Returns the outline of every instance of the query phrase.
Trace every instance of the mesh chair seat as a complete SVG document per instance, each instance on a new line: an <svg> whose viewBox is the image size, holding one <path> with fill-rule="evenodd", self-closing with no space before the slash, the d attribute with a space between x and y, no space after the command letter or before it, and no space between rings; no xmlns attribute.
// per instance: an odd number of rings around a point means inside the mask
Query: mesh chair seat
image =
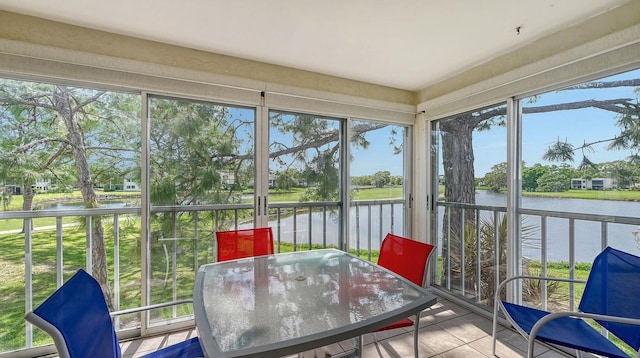
<svg viewBox="0 0 640 358"><path fill-rule="evenodd" d="M502 309L506 317L523 336L528 339L528 358L533 356L534 339L536 340L609 357L629 357L621 349L586 322L583 318L591 318L615 336L637 351L640 347L640 301L633 297L640 290L640 257L622 251L607 247L594 260L580 302L578 311L552 313L521 305L502 301L499 295L506 283L518 279L533 279L529 276L516 276L503 281L497 289L495 299L493 330L493 351L495 355L498 311ZM532 278L547 281L581 282L578 280L545 277Z"/></svg>
<svg viewBox="0 0 640 358"><path fill-rule="evenodd" d="M538 340L553 344L558 344L575 349L579 349L590 346L594 347L592 352L601 355L611 357L628 358L629 356L617 347L609 342L607 338L602 335L582 319L570 317L563 317L551 321L543 326L538 332L536 336ZM537 309L504 302L504 307L519 327L520 327L529 335L535 323L542 318L551 313Z"/></svg>
<svg viewBox="0 0 640 358"><path fill-rule="evenodd" d="M428 260L433 250L434 246L399 236L389 233L382 242L378 261L378 265L388 269L421 287L423 286L427 267ZM414 320L406 318L388 325L375 331L377 332L400 328L414 326L414 354L416 358L418 357L418 341L419 315L416 315Z"/></svg>
<svg viewBox="0 0 640 358"><path fill-rule="evenodd" d="M217 260L218 262L249 257L256 256L274 254L273 235L271 227L264 228L258 228L224 231L220 231L216 232Z"/></svg>

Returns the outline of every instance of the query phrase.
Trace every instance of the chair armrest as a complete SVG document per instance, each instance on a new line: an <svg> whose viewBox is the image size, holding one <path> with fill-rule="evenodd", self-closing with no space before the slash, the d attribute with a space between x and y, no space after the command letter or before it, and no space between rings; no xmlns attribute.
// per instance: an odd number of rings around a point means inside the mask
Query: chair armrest
<svg viewBox="0 0 640 358"><path fill-rule="evenodd" d="M520 276L515 276L508 278L501 282L496 291L494 297L495 302L494 307L496 307L496 305L500 299L500 293L504 287L507 283L515 280L526 279L532 279L546 281L551 281L564 282L575 283L586 284L586 280L569 279L565 278L547 277L538 276L522 275L518 275Z"/></svg>
<svg viewBox="0 0 640 358"><path fill-rule="evenodd" d="M640 325L640 319L616 316L604 315L573 311L567 311L563 312L559 312L551 313L543 317L534 324L529 335L528 342L528 352L533 352L534 342L538 332L542 327L545 324L555 319L566 317L571 317L584 318L614 322L636 325Z"/></svg>
<svg viewBox="0 0 640 358"><path fill-rule="evenodd" d="M138 313L144 311L161 308L184 304L188 304L193 303L193 300L189 299L181 300L176 301L157 304L128 309L118 311L110 312L111 317L114 317L127 314Z"/></svg>
<svg viewBox="0 0 640 358"><path fill-rule="evenodd" d="M493 337L496 334L500 307L504 308L500 299L500 293L506 284L512 281L516 280L529 279L533 279L545 281L551 281L562 282L577 283L586 284L587 280L568 279L564 278L548 277L537 276L527 275L518 275L506 279L500 283L494 295L493 324ZM494 349L495 352L495 346Z"/></svg>

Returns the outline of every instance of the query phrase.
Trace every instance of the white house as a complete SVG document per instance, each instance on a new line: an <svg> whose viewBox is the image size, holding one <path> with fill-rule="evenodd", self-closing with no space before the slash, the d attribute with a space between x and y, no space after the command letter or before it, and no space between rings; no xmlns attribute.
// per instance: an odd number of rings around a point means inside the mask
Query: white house
<svg viewBox="0 0 640 358"><path fill-rule="evenodd" d="M125 178L123 184L123 191L139 191L141 190L139 185L138 184L138 183L131 179L127 178Z"/></svg>
<svg viewBox="0 0 640 358"><path fill-rule="evenodd" d="M614 179L610 178L595 178L591 179L577 178L571 178L571 189L594 190L610 190L615 188L615 183Z"/></svg>
<svg viewBox="0 0 640 358"><path fill-rule="evenodd" d="M36 179L36 181L32 188L41 191L45 192L51 189L51 179Z"/></svg>

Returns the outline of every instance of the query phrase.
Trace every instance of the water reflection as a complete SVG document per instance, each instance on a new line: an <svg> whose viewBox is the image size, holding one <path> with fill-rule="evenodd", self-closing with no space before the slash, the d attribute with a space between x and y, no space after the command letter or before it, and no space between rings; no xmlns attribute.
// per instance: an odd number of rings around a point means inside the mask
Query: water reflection
<svg viewBox="0 0 640 358"><path fill-rule="evenodd" d="M41 205L39 209L44 211L67 210L79 210L86 209L85 203L81 201L76 202L68 202L46 203ZM136 201L109 200L100 200L100 208L104 209L123 208L138 205Z"/></svg>

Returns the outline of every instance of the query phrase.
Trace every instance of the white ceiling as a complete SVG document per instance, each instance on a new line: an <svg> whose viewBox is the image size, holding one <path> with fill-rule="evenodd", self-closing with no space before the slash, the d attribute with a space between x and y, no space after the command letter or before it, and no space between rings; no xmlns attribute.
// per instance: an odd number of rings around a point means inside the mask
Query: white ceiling
<svg viewBox="0 0 640 358"><path fill-rule="evenodd" d="M418 90L527 44L627 2L629 0L448 0L182 0L0 0L0 9L131 36L274 64L409 90Z"/></svg>

